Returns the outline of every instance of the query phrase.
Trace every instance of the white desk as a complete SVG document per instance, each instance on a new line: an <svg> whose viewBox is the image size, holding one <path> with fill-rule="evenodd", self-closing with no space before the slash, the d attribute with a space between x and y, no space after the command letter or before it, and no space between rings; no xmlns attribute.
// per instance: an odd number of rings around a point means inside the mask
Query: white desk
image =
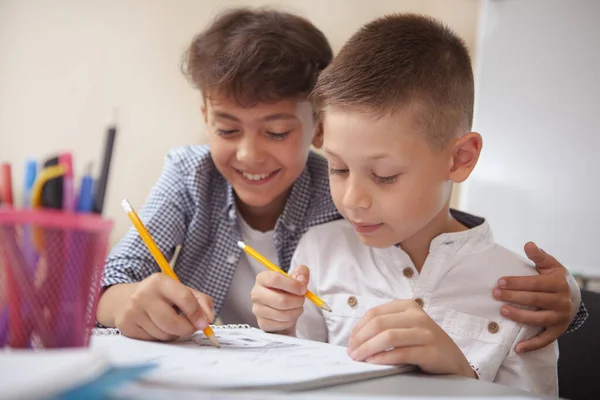
<svg viewBox="0 0 600 400"><path fill-rule="evenodd" d="M319 389L318 393L394 396L440 396L471 397L519 397L535 399L543 398L527 392L492 383L454 376L433 376L415 372L374 379L365 381Z"/></svg>
<svg viewBox="0 0 600 400"><path fill-rule="evenodd" d="M419 373L407 373L385 377L302 392L253 392L249 391L241 392L212 392L192 391L133 384L118 392L114 399L144 399L151 400L177 398L178 400L195 399L222 400L252 400L263 399L272 400L281 399L290 400L295 399L318 400L365 400L380 396L384 399L396 398L401 399L414 399L423 400L440 396L446 400L467 398L471 400L486 398L505 399L509 398L520 399L545 399L545 397L536 396L530 393L491 383L466 378L446 376L432 376Z"/></svg>

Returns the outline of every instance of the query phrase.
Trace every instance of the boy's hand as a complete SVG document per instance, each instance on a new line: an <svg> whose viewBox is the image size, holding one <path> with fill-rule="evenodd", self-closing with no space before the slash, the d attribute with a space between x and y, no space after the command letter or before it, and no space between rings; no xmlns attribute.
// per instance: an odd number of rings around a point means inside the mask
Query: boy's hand
<svg viewBox="0 0 600 400"><path fill-rule="evenodd" d="M461 351L451 338L412 300L396 300L369 310L357 324L351 334L348 349L348 353L354 360L386 365L409 364L418 366L422 371L432 374L451 374L475 378L476 376L469 363Z"/></svg>
<svg viewBox="0 0 600 400"><path fill-rule="evenodd" d="M168 341L193 334L195 331L204 329L213 318L213 303L211 297L186 286L161 273L156 273L138 283L133 293L115 315L115 326L125 335L136 339Z"/></svg>
<svg viewBox="0 0 600 400"><path fill-rule="evenodd" d="M262 331L273 332L294 336L297 320L303 312L303 307L310 275L309 269L305 266L298 266L291 274L291 278L273 271L264 271L257 275L255 285L252 290L251 297L253 304L253 312L257 318L257 322Z"/></svg>
<svg viewBox="0 0 600 400"><path fill-rule="evenodd" d="M566 331L576 312L577 308L572 307L570 288L567 279L568 274L565 268L553 257L537 247L533 242L528 242L524 247L527 257L534 262L540 275L515 277L503 277L498 282L498 287L493 290L494 297L499 300L537 308L535 311L523 309L504 304L500 309L501 314L514 321L529 325L544 327L546 329L533 338L520 342L514 350L518 353L535 350L550 344Z"/></svg>

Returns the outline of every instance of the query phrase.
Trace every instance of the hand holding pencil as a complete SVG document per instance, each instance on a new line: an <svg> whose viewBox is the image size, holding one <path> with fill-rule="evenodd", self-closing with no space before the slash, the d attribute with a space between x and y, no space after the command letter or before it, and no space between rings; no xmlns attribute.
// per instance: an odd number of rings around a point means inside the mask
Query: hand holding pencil
<svg viewBox="0 0 600 400"><path fill-rule="evenodd" d="M331 312L330 307L320 298L307 288L310 277L310 270L305 266L298 266L292 272L290 276L251 247L242 242L238 242L238 246L250 255L262 263L268 270L258 274L251 295L253 306L252 310L256 317L259 327L266 332L272 332L294 336L297 320L303 312L304 301L308 299L323 310Z"/></svg>
<svg viewBox="0 0 600 400"><path fill-rule="evenodd" d="M215 346L220 347L213 331L206 320L212 320L212 299L208 296L181 284L179 280L131 205L127 200L123 200L122 205L129 218L163 273L152 275L136 285L123 308L124 310L115 320L116 325L120 330L124 328L130 332L129 336L147 339L172 340L179 336L190 334L199 327ZM179 314L174 307L178 308Z"/></svg>

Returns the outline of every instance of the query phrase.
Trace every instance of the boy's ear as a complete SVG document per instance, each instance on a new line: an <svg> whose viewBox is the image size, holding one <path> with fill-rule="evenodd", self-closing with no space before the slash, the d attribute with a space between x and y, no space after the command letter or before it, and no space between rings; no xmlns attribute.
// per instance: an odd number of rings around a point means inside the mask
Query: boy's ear
<svg viewBox="0 0 600 400"><path fill-rule="evenodd" d="M480 134L475 132L471 132L464 135L457 140L453 147L453 152L449 179L455 183L460 183L466 180L469 176L477 163L482 147L482 138Z"/></svg>
<svg viewBox="0 0 600 400"><path fill-rule="evenodd" d="M312 141L312 144L315 148L319 149L322 147L323 143L324 134L323 125L322 121L319 120L316 125L315 132L315 134Z"/></svg>
<svg viewBox="0 0 600 400"><path fill-rule="evenodd" d="M207 116L206 103L204 100L201 108L202 115L205 123L205 124L209 123L207 121Z"/></svg>

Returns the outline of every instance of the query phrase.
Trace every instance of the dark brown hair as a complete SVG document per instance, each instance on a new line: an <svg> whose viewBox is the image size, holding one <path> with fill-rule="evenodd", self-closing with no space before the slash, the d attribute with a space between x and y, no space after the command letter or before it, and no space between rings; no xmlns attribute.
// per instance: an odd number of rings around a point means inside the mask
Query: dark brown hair
<svg viewBox="0 0 600 400"><path fill-rule="evenodd" d="M380 116L404 107L417 111L411 114L433 144L444 145L451 138L470 131L473 117L474 89L473 75L469 53L463 40L440 22L429 17L413 14L394 14L385 16L363 26L344 46L330 65L320 76L312 95L318 112L326 112L327 108L333 106L347 107L356 111L376 114Z"/></svg>
<svg viewBox="0 0 600 400"><path fill-rule="evenodd" d="M253 106L260 102L270 102L290 98L307 97L313 89L319 74L331 61L333 57L331 47L322 32L306 19L289 13L266 9L235 8L228 10L221 14L203 31L194 37L182 60L182 70L189 80L207 96L216 92L232 96L243 106Z"/></svg>

